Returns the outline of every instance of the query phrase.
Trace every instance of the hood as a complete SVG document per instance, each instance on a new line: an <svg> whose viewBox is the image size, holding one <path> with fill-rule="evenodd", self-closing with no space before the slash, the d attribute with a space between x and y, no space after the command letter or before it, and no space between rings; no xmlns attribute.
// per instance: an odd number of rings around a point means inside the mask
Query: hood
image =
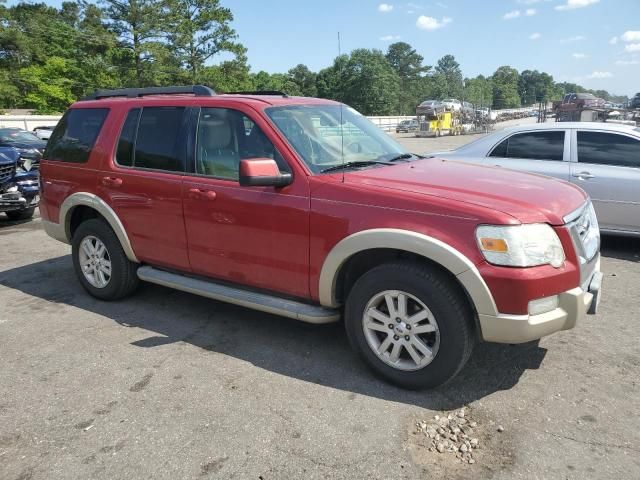
<svg viewBox="0 0 640 480"><path fill-rule="evenodd" d="M436 158L429 158L395 165L349 172L345 176L345 180L351 183L387 188L450 199L458 202L469 203L506 213L523 223L549 223L555 225L564 224L563 217L580 207L588 198L584 191L564 181L540 175L514 171L502 168L482 166Z"/></svg>
<svg viewBox="0 0 640 480"><path fill-rule="evenodd" d="M20 155L19 155L18 151L13 148L7 147L0 147L0 166L11 165L15 164Z"/></svg>

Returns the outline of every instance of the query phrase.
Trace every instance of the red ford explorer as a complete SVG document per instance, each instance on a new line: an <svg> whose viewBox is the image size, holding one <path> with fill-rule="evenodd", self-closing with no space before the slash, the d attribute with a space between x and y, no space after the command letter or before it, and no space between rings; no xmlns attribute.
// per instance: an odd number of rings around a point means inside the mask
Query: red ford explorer
<svg viewBox="0 0 640 480"><path fill-rule="evenodd" d="M574 326L579 318L596 311L602 277L599 268L599 229L592 205L583 191L560 180L410 154L351 107L331 101L260 92L218 95L204 86L101 91L71 106L50 138L41 166L42 190L41 213L47 234L72 246L73 263L80 283L92 296L111 301L132 293L141 280L305 322L322 323L343 320L350 343L370 367L385 379L407 388L435 387L451 378L464 366L476 341L511 343L527 342Z"/></svg>

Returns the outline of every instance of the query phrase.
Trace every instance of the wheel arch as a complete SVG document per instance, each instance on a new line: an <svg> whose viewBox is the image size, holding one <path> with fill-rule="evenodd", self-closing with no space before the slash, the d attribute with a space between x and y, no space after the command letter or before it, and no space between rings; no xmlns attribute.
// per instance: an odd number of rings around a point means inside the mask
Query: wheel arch
<svg viewBox="0 0 640 480"><path fill-rule="evenodd" d="M340 288L343 281L344 268L348 266L350 261L362 254L369 252L379 257L378 265L387 259L389 252L405 253L409 256L423 259L436 265L456 278L463 288L477 314L497 315L497 308L489 289L474 264L460 252L449 245L433 237L407 230L383 228L367 230L355 233L338 242L327 255L322 267L319 280L319 300L322 306L334 308L340 306Z"/></svg>
<svg viewBox="0 0 640 480"><path fill-rule="evenodd" d="M140 263L136 256L124 226L115 212L106 202L96 195L88 192L77 192L66 198L60 207L59 224L64 226L64 230L67 241L70 243L72 238L73 232L77 226L77 221L80 211L82 218L93 218L96 216L102 217L110 226L119 240L125 254L130 261ZM90 214L92 210L96 215ZM90 209L88 213L86 209Z"/></svg>

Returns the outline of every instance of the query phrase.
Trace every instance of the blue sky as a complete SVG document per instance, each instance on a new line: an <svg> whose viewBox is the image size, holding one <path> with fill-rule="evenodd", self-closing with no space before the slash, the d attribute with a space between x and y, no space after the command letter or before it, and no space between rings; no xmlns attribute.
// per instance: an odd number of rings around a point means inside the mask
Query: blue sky
<svg viewBox="0 0 640 480"><path fill-rule="evenodd" d="M445 54L452 53L461 65L464 76L489 75L500 65L511 65L519 70L536 69L552 74L557 81L573 81L590 88L602 88L614 93L632 95L640 90L640 0L449 0L408 2L357 0L328 0L312 1L296 0L242 1L222 0L222 4L231 9L235 17L233 24L241 41L248 49L248 58L253 71L283 72L301 62L316 71L329 65L338 52L337 31L341 33L343 53L359 47L385 49L391 42L400 40L411 44L425 59L425 64L432 65ZM54 5L59 6L60 1L49 1Z"/></svg>

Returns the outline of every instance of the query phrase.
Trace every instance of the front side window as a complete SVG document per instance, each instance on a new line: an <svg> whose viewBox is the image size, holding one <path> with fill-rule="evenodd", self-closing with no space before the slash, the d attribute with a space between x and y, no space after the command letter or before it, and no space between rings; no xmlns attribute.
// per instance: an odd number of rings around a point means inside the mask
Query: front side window
<svg viewBox="0 0 640 480"><path fill-rule="evenodd" d="M312 172L319 173L328 168L351 162L384 161L405 153L404 149L365 117L350 107L337 105L292 105L280 107L272 107L265 110L267 114Z"/></svg>
<svg viewBox="0 0 640 480"><path fill-rule="evenodd" d="M83 163L87 161L91 151L109 111L105 108L88 108L86 109L71 109L66 112L54 130L47 144L44 159L75 163Z"/></svg>
<svg viewBox="0 0 640 480"><path fill-rule="evenodd" d="M259 127L248 117L239 111L225 108L202 108L200 114L197 131L196 150L196 173L231 180L238 180L240 160L252 158L269 158L274 159L283 173L291 170L281 155Z"/></svg>
<svg viewBox="0 0 640 480"><path fill-rule="evenodd" d="M133 162L133 167L170 171L184 171L184 167L186 152L186 142L182 135L185 107L144 107L138 123Z"/></svg>
<svg viewBox="0 0 640 480"><path fill-rule="evenodd" d="M563 161L565 131L544 131L542 132L530 132L513 135L499 144L490 154L491 157L512 158L520 158L538 160L544 160Z"/></svg>
<svg viewBox="0 0 640 480"><path fill-rule="evenodd" d="M584 163L633 167L640 168L640 140L628 136L612 133L589 131L577 131L577 139L578 163Z"/></svg>

